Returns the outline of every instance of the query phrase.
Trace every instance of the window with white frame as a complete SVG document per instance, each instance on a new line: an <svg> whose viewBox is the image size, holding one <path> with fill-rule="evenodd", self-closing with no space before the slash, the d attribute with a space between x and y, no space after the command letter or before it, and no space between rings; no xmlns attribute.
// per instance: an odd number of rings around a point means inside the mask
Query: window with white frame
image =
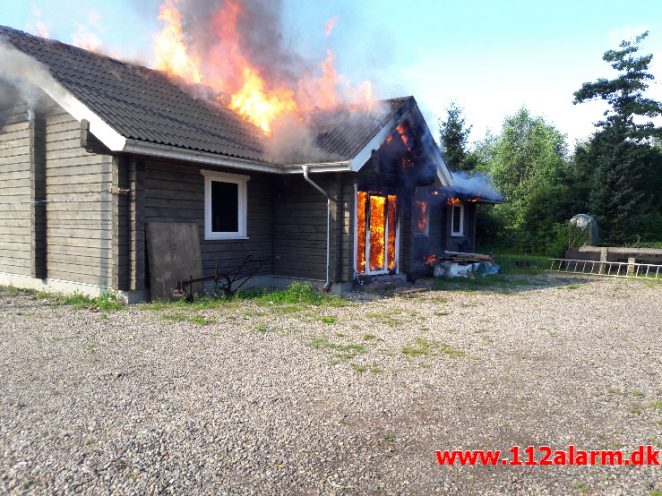
<svg viewBox="0 0 662 496"><path fill-rule="evenodd" d="M247 239L247 186L248 176L215 172L206 170L201 170L204 177L205 224L205 239Z"/></svg>
<svg viewBox="0 0 662 496"><path fill-rule="evenodd" d="M453 204L451 207L451 236L464 236L464 205L460 203L458 204Z"/></svg>

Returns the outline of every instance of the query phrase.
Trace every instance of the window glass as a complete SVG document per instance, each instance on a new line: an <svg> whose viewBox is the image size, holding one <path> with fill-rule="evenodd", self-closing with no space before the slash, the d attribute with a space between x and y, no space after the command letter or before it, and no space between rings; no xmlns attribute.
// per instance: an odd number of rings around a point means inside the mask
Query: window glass
<svg viewBox="0 0 662 496"><path fill-rule="evenodd" d="M217 181L211 181L211 200L212 232L239 232L239 185L235 183L229 183Z"/></svg>

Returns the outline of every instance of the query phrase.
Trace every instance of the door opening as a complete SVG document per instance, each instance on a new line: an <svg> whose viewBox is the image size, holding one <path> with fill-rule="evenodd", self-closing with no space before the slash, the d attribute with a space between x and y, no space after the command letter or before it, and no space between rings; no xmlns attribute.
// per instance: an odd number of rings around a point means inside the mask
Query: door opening
<svg viewBox="0 0 662 496"><path fill-rule="evenodd" d="M357 239L356 270L357 274L382 274L397 271L397 195L390 195L371 193L363 191L357 191L357 212L356 233Z"/></svg>

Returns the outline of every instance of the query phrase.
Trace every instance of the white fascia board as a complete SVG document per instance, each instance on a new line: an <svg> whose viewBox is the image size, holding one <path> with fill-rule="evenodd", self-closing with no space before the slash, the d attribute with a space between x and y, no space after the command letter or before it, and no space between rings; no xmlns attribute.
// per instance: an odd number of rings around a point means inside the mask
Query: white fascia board
<svg viewBox="0 0 662 496"><path fill-rule="evenodd" d="M298 174L302 173L304 167L308 167L310 173L335 172L347 172L351 170L349 161L343 161L341 162L315 163L309 163L290 165L286 166L282 171L283 173L290 174Z"/></svg>
<svg viewBox="0 0 662 496"><path fill-rule="evenodd" d="M11 48L13 57L21 59L22 64L17 64L20 75L25 80L39 88L78 121L87 120L90 124L90 131L107 147L116 153L124 150L126 139L66 89L52 76L48 70L37 61L21 51Z"/></svg>
<svg viewBox="0 0 662 496"><path fill-rule="evenodd" d="M176 160L181 160L204 164L248 170L259 172L278 173L284 172L281 166L273 164L262 163L239 159L225 158L217 154L192 150L182 149L166 145L161 145L131 140L127 140L124 152Z"/></svg>

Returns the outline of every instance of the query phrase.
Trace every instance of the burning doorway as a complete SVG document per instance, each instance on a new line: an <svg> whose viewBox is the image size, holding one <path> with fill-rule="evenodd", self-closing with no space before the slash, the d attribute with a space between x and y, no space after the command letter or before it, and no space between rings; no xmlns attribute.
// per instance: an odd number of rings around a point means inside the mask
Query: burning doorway
<svg viewBox="0 0 662 496"><path fill-rule="evenodd" d="M356 237L357 241L356 256L356 273L361 274L382 274L396 271L397 267L397 196L363 191L357 191L356 224Z"/></svg>

